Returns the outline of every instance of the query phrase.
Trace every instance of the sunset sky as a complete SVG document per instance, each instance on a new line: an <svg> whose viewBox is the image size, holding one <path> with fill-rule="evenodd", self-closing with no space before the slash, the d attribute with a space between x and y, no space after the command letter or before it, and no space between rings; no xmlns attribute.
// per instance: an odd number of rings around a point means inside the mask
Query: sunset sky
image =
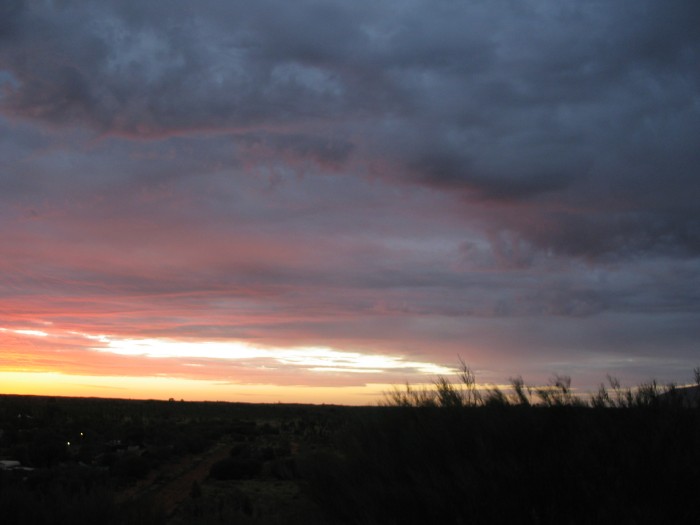
<svg viewBox="0 0 700 525"><path fill-rule="evenodd" d="M484 384L505 384L512 375L540 385L554 374L569 374L579 391L594 390L608 373L631 385L652 378L686 384L700 361L700 7L698 0L272 0L104 0L3 0L0 4L0 393L251 401L374 404L391 384L428 382L452 371L462 357Z"/></svg>

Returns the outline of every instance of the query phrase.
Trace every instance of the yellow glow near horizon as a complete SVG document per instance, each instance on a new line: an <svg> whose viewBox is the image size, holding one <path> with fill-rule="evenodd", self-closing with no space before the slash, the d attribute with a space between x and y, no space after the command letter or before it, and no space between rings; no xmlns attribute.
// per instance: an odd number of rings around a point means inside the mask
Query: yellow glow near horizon
<svg viewBox="0 0 700 525"><path fill-rule="evenodd" d="M391 388L390 382L410 380L412 384L418 384L437 375L452 375L456 370L433 363L410 360L403 356L364 353L317 346L286 347L258 345L240 341L186 341L164 338L125 338L112 335L97 335L52 328L46 332L28 327L0 328L0 332L12 337L6 343L4 362L0 361L0 393L39 395L151 398L181 398L201 400L359 404L372 404L381 399L383 393ZM111 355L116 358L93 357ZM159 359L167 361L160 366ZM349 379L349 374L359 379Z"/></svg>
<svg viewBox="0 0 700 525"><path fill-rule="evenodd" d="M94 335L71 331L59 334L30 329L12 329L0 327L0 331L25 336L46 338L68 334L99 343L86 345L86 350L127 356L157 358L182 358L228 360L243 360L262 359L271 360L281 365L290 365L318 372L328 371L335 372L341 371L375 373L405 369L412 369L421 374L447 375L453 374L456 370L433 363L405 360L404 356L394 356L379 354L366 354L323 347L306 346L298 347L277 347L257 345L239 341L184 341L169 339L145 338L121 338L109 335Z"/></svg>
<svg viewBox="0 0 700 525"><path fill-rule="evenodd" d="M0 372L0 394L33 395L79 397L96 397L138 399L183 399L189 401L216 401L266 403L287 402L296 403L366 405L375 404L383 398L383 393L391 390L391 385L379 383L360 386L336 387L312 387L284 386L269 384L236 384L213 381L158 377L106 376L70 375L52 372Z"/></svg>

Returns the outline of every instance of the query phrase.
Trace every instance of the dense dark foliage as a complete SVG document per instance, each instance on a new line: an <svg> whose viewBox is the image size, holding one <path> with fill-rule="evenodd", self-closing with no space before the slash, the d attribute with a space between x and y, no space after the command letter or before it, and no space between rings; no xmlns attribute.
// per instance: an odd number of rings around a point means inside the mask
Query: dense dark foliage
<svg viewBox="0 0 700 525"><path fill-rule="evenodd" d="M570 378L556 375L548 386L528 388L520 377L512 380L512 392L507 395L497 388L477 389L473 373L462 363L459 385L438 377L432 389L398 388L387 394L386 406L353 415L333 446L304 462L303 471L318 502L339 522L351 524L458 523L471 524L517 523L528 524L581 524L700 523L700 499L696 495L700 482L700 409L697 404L698 385L690 388L661 387L653 381L634 389L623 389L613 377L587 400L574 396ZM700 385L700 371L696 368L695 379Z"/></svg>
<svg viewBox="0 0 700 525"><path fill-rule="evenodd" d="M577 407L518 407L509 406L449 409L388 407L356 417L340 437L335 448L303 465L318 502L323 502L327 511L343 523L393 524L406 523L542 523L592 524L609 523L697 523L700 519L700 499L696 498L700 479L700 411L685 409L596 409Z"/></svg>

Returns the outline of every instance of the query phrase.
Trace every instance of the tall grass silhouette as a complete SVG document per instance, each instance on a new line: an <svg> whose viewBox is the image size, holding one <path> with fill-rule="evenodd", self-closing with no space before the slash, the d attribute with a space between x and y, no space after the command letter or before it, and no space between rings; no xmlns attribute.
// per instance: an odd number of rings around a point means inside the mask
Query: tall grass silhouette
<svg viewBox="0 0 700 525"><path fill-rule="evenodd" d="M506 392L496 387L478 390L473 372L462 361L458 384L440 376L430 388L398 387L387 393L382 406L353 414L331 447L307 458L302 466L310 491L331 516L341 523L363 524L436 523L495 524L502 523L555 524L700 523L700 501L696 491L700 483L700 409L684 401L680 387L659 385L655 380L633 388L623 388L613 377L587 400L573 394L570 377L555 375L547 386L528 387L520 376L511 379L511 389ZM700 370L695 370L696 386L700 386Z"/></svg>

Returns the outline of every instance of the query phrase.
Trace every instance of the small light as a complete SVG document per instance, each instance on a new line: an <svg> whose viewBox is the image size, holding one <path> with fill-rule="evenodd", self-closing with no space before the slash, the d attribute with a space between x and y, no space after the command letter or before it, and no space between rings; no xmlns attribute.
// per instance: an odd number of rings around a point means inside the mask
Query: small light
<svg viewBox="0 0 700 525"><path fill-rule="evenodd" d="M69 446L72 444L69 442L66 443L68 447Z"/></svg>

